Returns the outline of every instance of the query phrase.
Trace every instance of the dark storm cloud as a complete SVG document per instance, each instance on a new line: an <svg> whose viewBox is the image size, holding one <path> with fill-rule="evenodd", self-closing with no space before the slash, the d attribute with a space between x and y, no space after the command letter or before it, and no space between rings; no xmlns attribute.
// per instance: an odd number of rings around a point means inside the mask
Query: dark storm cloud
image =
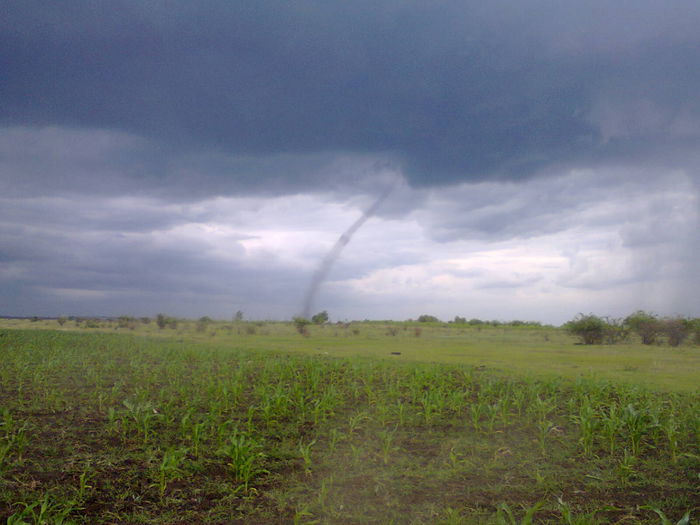
<svg viewBox="0 0 700 525"><path fill-rule="evenodd" d="M3 4L0 23L0 295L14 314L126 313L228 316L240 307L253 317L285 317L297 311L312 269L339 234L390 185L397 188L348 247L329 278L338 282L327 291L339 307L364 294L346 283L390 267L418 284L435 261L467 259L479 242L522 243L545 236L575 239L562 248L572 270L561 278L564 288L594 289L626 282L624 253L644 254L631 268L635 283L684 275L684 302L697 310L697 200L700 168L700 3L691 0L622 2L550 0L435 3L393 0L345 2L302 0L295 2L75 1L60 3L28 0ZM477 262L453 270L482 283L481 291L545 285L520 268L503 275L478 275ZM411 289L398 287L396 297L405 305ZM356 286L382 286L380 277ZM422 305L432 291L412 299Z"/></svg>
<svg viewBox="0 0 700 525"><path fill-rule="evenodd" d="M0 119L5 126L55 126L118 131L148 141L140 163L116 158L112 164L137 178L187 172L189 160L195 173L215 173L200 183L200 192L234 192L257 186L264 177L293 192L296 183L308 188L333 176L328 163L314 156L359 153L398 162L413 184L429 184L488 177L514 178L559 166L663 157L670 163L697 146L700 133L697 94L700 83L700 6L695 2L614 4L597 0L584 2L446 2L435 4L412 2L126 2L16 3L4 7L0 30ZM280 173L295 158L302 166ZM191 161L211 153L216 161ZM196 177L185 177L182 183L191 188Z"/></svg>

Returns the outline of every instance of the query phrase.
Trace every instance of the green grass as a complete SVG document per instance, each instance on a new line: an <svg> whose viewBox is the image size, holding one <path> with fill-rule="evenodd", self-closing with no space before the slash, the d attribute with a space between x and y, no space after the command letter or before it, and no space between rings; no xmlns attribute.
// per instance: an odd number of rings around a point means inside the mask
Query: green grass
<svg viewBox="0 0 700 525"><path fill-rule="evenodd" d="M478 366L484 366L497 372L542 378L561 377L572 379L588 377L670 391L696 391L700 382L700 347L689 343L676 348L658 345L645 346L637 342L613 345L580 345L561 329L550 327L502 327L435 324L429 323L395 323L369 322L353 323L346 327L339 325L309 326L311 337L301 337L290 323L213 323L205 333L197 333L194 322L181 321L177 330L159 328L153 323L146 325L138 324L135 331L116 329L116 323L101 322L102 328L92 329L76 328L83 332L113 333L118 332L224 345L246 350L279 351L309 355L330 355L336 357L359 357ZM0 320L0 327L58 329L57 321ZM68 322L62 330L76 330L74 322ZM418 326L422 331L420 337L415 337L414 330ZM396 336L387 335L390 327L396 330Z"/></svg>
<svg viewBox="0 0 700 525"><path fill-rule="evenodd" d="M675 523L689 510L692 522L700 513L700 407L697 347L582 347L557 329L429 326L416 338L413 325L398 325L397 335L388 335L384 323L361 323L347 327L311 327L311 337L302 337L286 324L238 325L216 323L202 334L191 323L181 323L176 331L142 324L134 332L110 328L47 330L57 323L4 321L0 342L0 523L377 523L526 523L530 516L537 523L661 523L657 509ZM32 326L43 330L6 329Z"/></svg>

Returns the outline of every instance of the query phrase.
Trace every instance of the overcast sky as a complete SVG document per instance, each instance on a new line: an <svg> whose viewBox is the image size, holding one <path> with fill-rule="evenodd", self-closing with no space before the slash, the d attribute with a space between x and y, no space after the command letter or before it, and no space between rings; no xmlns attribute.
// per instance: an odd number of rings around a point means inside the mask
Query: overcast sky
<svg viewBox="0 0 700 525"><path fill-rule="evenodd" d="M621 317L641 308L663 315L700 315L700 30L700 1L605 0L420 1L108 1L35 2L5 2L0 19L0 315L169 315L230 319L238 309L253 319L288 319L300 312L310 281L338 239L384 193L390 194L344 246L313 301L313 311L327 310L332 319L408 319L426 313L442 318L523 319L559 324L580 312Z"/></svg>

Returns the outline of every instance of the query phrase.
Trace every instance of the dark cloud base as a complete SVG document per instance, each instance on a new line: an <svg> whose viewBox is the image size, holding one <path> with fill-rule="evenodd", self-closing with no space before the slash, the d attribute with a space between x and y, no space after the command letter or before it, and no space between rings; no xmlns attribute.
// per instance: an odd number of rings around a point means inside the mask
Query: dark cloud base
<svg viewBox="0 0 700 525"><path fill-rule="evenodd" d="M594 0L586 2L498 2L488 4L453 2L432 6L394 1L338 3L255 3L206 2L195 9L187 2L128 3L120 8L101 2L72 2L70 8L29 1L6 6L0 28L0 64L5 79L0 86L0 121L6 125L55 126L119 131L150 140L157 147L144 158L149 174L160 170L158 148L193 155L216 152L237 158L291 157L348 152L394 159L414 185L432 185L472 179L528 177L549 168L653 157L671 149L681 153L698 146L699 33L700 10L695 2L679 1L671 7L642 1L633 10ZM245 177L276 177L260 163L225 168L245 186ZM302 170L292 169L281 178L291 185L303 182ZM679 137L671 131L680 122L692 123ZM639 103L647 104L649 115L640 115Z"/></svg>

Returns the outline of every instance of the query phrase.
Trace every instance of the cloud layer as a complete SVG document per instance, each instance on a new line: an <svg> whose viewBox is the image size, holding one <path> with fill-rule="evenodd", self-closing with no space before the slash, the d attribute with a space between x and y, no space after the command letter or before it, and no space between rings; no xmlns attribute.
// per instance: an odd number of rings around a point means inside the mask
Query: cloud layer
<svg viewBox="0 0 700 525"><path fill-rule="evenodd" d="M414 184L432 184L491 177L520 178L552 167L670 155L694 148L700 132L697 94L700 9L696 2L637 2L633 8L592 0L585 2L447 2L437 6L395 1L338 3L302 2L267 2L251 5L211 1L196 9L188 2L134 2L117 11L105 3L73 2L71 9L26 1L7 8L2 24L2 120L10 124L52 125L113 130L154 141L151 147L198 153L206 150L255 160L259 171L270 177L289 161L285 157L347 152L375 155L400 164Z"/></svg>
<svg viewBox="0 0 700 525"><path fill-rule="evenodd" d="M329 248L384 189L394 186L391 196L346 249L315 302L340 317L411 317L428 308L440 316L513 317L560 321L581 310L620 314L639 307L700 316L695 262L699 254L700 80L700 4L685 0L662 4L645 0L629 5L592 0L581 2L443 2L438 5L383 0L378 2L203 2L127 2L118 8L106 2L72 2L68 7L29 1L6 6L0 25L0 196L0 289L4 314L128 313L224 316L241 308L258 317L288 317L296 313L309 278Z"/></svg>

